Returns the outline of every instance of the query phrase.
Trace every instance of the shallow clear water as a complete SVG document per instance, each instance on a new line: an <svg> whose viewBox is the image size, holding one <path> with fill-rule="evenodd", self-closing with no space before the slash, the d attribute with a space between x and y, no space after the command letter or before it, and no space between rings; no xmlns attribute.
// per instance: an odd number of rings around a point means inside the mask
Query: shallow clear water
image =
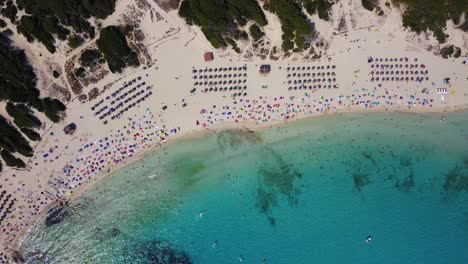
<svg viewBox="0 0 468 264"><path fill-rule="evenodd" d="M73 203L69 212L62 222L51 226L38 225L20 249L30 263L352 263L468 263L468 115L464 113L448 114L446 123L441 123L438 116L426 116L403 114L348 115L313 119L255 133L236 130L223 132L210 136L169 144L102 181ZM364 243L368 235L373 236L370 244Z"/></svg>

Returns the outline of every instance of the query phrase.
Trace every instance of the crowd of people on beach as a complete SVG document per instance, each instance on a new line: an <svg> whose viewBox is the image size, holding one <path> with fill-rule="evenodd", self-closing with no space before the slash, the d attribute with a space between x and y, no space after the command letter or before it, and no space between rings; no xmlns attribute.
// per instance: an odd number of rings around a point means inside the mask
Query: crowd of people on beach
<svg viewBox="0 0 468 264"><path fill-rule="evenodd" d="M336 77L336 65L312 65L290 66L282 68L286 76L284 86L290 91L303 91L293 94L286 92L281 96L262 95L247 97L247 66L207 67L192 70L193 85L203 93L216 93L224 96L215 104L209 104L200 109L200 114L194 122L204 128L223 122L254 122L258 124L265 124L296 119L300 116L316 114L323 115L352 108L357 110L378 108L383 109L394 106L404 109L414 107L433 107L434 102L426 88L415 88L401 87L397 84L384 86L380 83L371 83L365 88L355 83L349 84L353 89L340 90ZM53 132L49 132L43 149L39 149L27 170L33 170L39 161L54 166L62 156L71 156L67 162L50 175L47 184L39 182L35 192L20 185L10 194L2 191L0 195L0 225L3 233L7 235L9 243L17 236L19 232L47 206L53 202L64 201L73 194L74 190L103 173L109 173L111 167L117 166L146 149L166 141L171 135L181 132L179 127L166 128L150 109L146 109L133 117L125 117L126 122L118 129L112 130L105 136L96 137L91 134L79 136L80 148L72 150L68 145L60 145ZM124 113L152 94L150 85L140 76L124 83L121 87L116 88L110 95L98 101L91 108L95 116L106 123L109 116L113 119L122 118ZM428 78L428 70L424 64L418 63L417 59L410 62L408 58L368 58L370 81L383 81L398 75L409 81L416 77L419 82L415 86ZM322 96L312 93L323 88L335 88ZM15 201L26 201L27 206L15 206ZM12 214L15 218L23 221L7 221ZM0 255L0 263L3 263L3 255Z"/></svg>
<svg viewBox="0 0 468 264"><path fill-rule="evenodd" d="M352 93L348 95L338 92L336 96L315 96L306 90L303 94L291 96L279 96L271 98L267 96L260 96L254 99L241 99L233 101L234 107L229 104L208 106L200 110L202 117L201 121L197 119L197 123L204 127L227 121L234 122L254 122L258 124L263 124L271 122L290 120L296 117L317 114L322 115L345 110L351 108L358 110L373 109L380 106L386 109L389 107L401 107L405 109L413 107L423 107L432 108L435 100L431 98L427 89L415 90L409 91L399 87L389 88L377 86L371 89L365 88L355 88Z"/></svg>
<svg viewBox="0 0 468 264"><path fill-rule="evenodd" d="M45 163L50 163L52 167L63 156L73 156L62 169L51 173L47 186L43 186L38 182L36 194L25 188L19 187L14 190L13 195L26 202L27 206L13 208L14 204L10 206L11 202L6 205L8 210L14 209L15 217L22 221L16 221L16 225L6 221L2 226L2 232L9 237L7 242L12 242L20 230L24 228L30 220L35 218L45 207L53 202L62 202L67 200L72 194L74 190L95 177L101 172L108 173L111 167L120 165L130 158L154 145L165 142L170 135L178 133L179 128L165 129L164 125L160 127L150 109L146 108L141 118L128 118L128 122L119 129L101 138L80 138L81 147L74 151L65 146L60 150L58 142L53 140L54 133L49 134L49 143L58 143L54 146L46 148L39 152L35 159L36 166L38 159ZM34 169L32 165L27 170ZM11 197L10 193L4 197Z"/></svg>

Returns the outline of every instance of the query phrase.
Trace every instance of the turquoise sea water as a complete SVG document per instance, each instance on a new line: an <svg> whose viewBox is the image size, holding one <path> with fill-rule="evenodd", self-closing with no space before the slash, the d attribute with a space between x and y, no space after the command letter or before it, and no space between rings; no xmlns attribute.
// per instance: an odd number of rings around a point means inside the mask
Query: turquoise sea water
<svg viewBox="0 0 468 264"><path fill-rule="evenodd" d="M73 203L62 222L49 226L43 223L36 227L20 248L28 263L382 263L468 263L468 113L448 114L446 123L440 123L440 116L400 114L349 115L312 119L258 132L232 130L201 138L169 144L105 179ZM364 241L370 234L373 240L369 245Z"/></svg>

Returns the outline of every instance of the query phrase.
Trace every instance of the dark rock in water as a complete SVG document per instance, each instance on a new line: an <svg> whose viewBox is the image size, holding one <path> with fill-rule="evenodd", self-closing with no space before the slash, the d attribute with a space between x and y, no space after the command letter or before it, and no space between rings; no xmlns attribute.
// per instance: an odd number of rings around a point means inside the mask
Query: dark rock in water
<svg viewBox="0 0 468 264"><path fill-rule="evenodd" d="M129 256L129 260L135 261L139 263L158 264L193 264L189 257L185 252L178 250L174 248L168 243L162 241L154 240L138 246Z"/></svg>
<svg viewBox="0 0 468 264"><path fill-rule="evenodd" d="M115 237L119 235L120 233L121 235L121 231L117 228L113 228L112 230L111 228L110 235L111 237Z"/></svg>
<svg viewBox="0 0 468 264"><path fill-rule="evenodd" d="M69 213L68 210L64 207L54 207L48 211L48 215L45 220L45 225L48 227L59 223L63 221L66 216L70 214Z"/></svg>
<svg viewBox="0 0 468 264"><path fill-rule="evenodd" d="M371 183L371 181L368 175L366 174L358 174L356 173L352 175L354 181L355 187L359 192L361 191L363 187Z"/></svg>

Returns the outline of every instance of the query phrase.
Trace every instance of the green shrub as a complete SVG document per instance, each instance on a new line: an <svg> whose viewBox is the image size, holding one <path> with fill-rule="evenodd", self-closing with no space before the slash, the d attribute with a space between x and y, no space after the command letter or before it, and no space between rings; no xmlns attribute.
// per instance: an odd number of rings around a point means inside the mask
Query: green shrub
<svg viewBox="0 0 468 264"><path fill-rule="evenodd" d="M7 26L7 24L1 17L0 19L0 28L3 28Z"/></svg>
<svg viewBox="0 0 468 264"><path fill-rule="evenodd" d="M257 24L252 24L249 28L249 30L250 34L255 41L259 40L260 39L265 35L264 33Z"/></svg>
<svg viewBox="0 0 468 264"><path fill-rule="evenodd" d="M78 35L75 34L68 37L68 41L67 43L70 48L74 49L82 45L84 41L82 37Z"/></svg>
<svg viewBox="0 0 468 264"><path fill-rule="evenodd" d="M3 16L7 18L14 24L17 22L17 18L16 18L18 10L17 9L12 0L8 0L10 1L7 1L5 6L0 11L0 12ZM0 1L0 6L2 6L2 1Z"/></svg>
<svg viewBox="0 0 468 264"><path fill-rule="evenodd" d="M362 0L362 4L365 9L371 11L373 11L376 6L375 5L373 1L371 0Z"/></svg>
<svg viewBox="0 0 468 264"><path fill-rule="evenodd" d="M81 54L80 58L80 62L83 67L89 67L100 62L98 61L103 58L102 54L96 49L87 49Z"/></svg>
<svg viewBox="0 0 468 264"><path fill-rule="evenodd" d="M316 13L318 13L319 18L328 21L329 19L329 12L334 3L335 2L329 2L329 0L305 0L303 4L304 7L308 13L312 15Z"/></svg>

